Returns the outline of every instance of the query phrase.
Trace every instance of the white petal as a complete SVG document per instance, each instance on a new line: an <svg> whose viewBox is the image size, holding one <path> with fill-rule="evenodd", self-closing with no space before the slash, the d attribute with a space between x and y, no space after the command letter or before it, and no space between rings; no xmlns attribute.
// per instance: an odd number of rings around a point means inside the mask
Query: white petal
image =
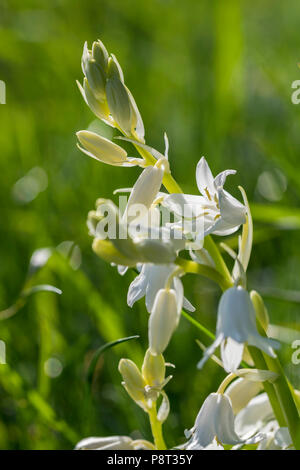
<svg viewBox="0 0 300 470"><path fill-rule="evenodd" d="M217 175L214 180L214 183L216 191L220 188L223 188L224 185L226 180L227 176L232 174L236 174L236 170L225 170Z"/></svg>
<svg viewBox="0 0 300 470"><path fill-rule="evenodd" d="M130 285L129 288L127 296L127 304L131 307L132 307L134 303L145 295L147 286L147 278L145 274L146 266L144 265L141 272L134 280Z"/></svg>
<svg viewBox="0 0 300 470"><path fill-rule="evenodd" d="M243 352L244 348L244 344L237 342L230 337L222 341L221 346L221 355L225 371L228 372L233 372L237 370L242 360Z"/></svg>
<svg viewBox="0 0 300 470"><path fill-rule="evenodd" d="M274 417L273 411L267 395L266 393L263 393L250 400L247 406L238 413L235 420L235 428L238 435L245 439L252 437L256 433L261 430L262 426L267 422Z"/></svg>
<svg viewBox="0 0 300 470"><path fill-rule="evenodd" d="M215 195L215 190L214 179L210 169L206 160L203 156L198 163L197 165L196 172L196 180L198 188L201 194L206 198L207 198L207 194L205 190L207 189L211 196Z"/></svg>
<svg viewBox="0 0 300 470"><path fill-rule="evenodd" d="M233 381L226 390L225 393L231 400L232 405L234 414L236 414L244 408L245 408L249 401L259 393L262 389L262 384L258 382L251 382L242 378L237 378L239 379Z"/></svg>

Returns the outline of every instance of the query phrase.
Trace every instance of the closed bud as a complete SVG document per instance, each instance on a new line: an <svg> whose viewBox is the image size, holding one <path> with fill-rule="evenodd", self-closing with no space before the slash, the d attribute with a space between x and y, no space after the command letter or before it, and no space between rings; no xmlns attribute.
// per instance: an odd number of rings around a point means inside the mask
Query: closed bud
<svg viewBox="0 0 300 470"><path fill-rule="evenodd" d="M148 328L149 334L149 348L152 355L160 355L165 350L178 323L179 317L177 311L177 305L176 292L172 289L162 289L157 293L149 319L149 324Z"/></svg>
<svg viewBox="0 0 300 470"><path fill-rule="evenodd" d="M124 77L122 69L119 63L114 55L112 54L110 58L109 56L108 63L108 67L107 74L108 78L118 78L123 84L124 82Z"/></svg>
<svg viewBox="0 0 300 470"><path fill-rule="evenodd" d="M125 134L130 135L131 133L131 121L132 115L131 106L128 94L126 88L120 79L120 78L113 76L107 80L106 87L106 91L107 101L110 112L112 116L115 121Z"/></svg>
<svg viewBox="0 0 300 470"><path fill-rule="evenodd" d="M131 258L127 257L122 253L108 240L104 240L96 237L93 241L92 246L93 251L102 259L109 263L113 263L117 265L127 266L132 267L136 265L136 260Z"/></svg>
<svg viewBox="0 0 300 470"><path fill-rule="evenodd" d="M119 363L118 369L121 374L123 378L123 384L126 390L133 400L137 402L144 402L145 398L144 389L146 385L141 373L138 368L134 362L128 359L121 359Z"/></svg>
<svg viewBox="0 0 300 470"><path fill-rule="evenodd" d="M109 110L108 105L106 100L103 101L97 100L90 87L87 79L85 76L83 83L83 87L77 80L77 84L82 95L86 103L94 114L100 119L104 120L107 124L112 125L109 119Z"/></svg>
<svg viewBox="0 0 300 470"><path fill-rule="evenodd" d="M80 149L89 156L102 162L108 164L116 166L122 166L127 160L127 152L121 147L107 139L95 133L90 131L82 130L76 134L81 145Z"/></svg>
<svg viewBox="0 0 300 470"><path fill-rule="evenodd" d="M254 289L250 293L250 297L254 307L256 314L258 320L261 325L265 331L267 331L269 323L269 318L267 310L261 297Z"/></svg>
<svg viewBox="0 0 300 470"><path fill-rule="evenodd" d="M152 355L149 348L146 352L142 368L142 374L144 378L148 385L153 386L159 386L163 383L165 376L165 363L164 358L162 354L156 355Z"/></svg>
<svg viewBox="0 0 300 470"><path fill-rule="evenodd" d="M106 78L102 70L98 66L95 60L91 60L86 63L85 69L85 74L88 81L90 87L94 95L97 100L104 101L106 98L105 88Z"/></svg>
<svg viewBox="0 0 300 470"><path fill-rule="evenodd" d="M104 72L106 73L108 64L108 53L104 45L101 40L100 40L93 42L92 49L92 56L95 61L100 69Z"/></svg>

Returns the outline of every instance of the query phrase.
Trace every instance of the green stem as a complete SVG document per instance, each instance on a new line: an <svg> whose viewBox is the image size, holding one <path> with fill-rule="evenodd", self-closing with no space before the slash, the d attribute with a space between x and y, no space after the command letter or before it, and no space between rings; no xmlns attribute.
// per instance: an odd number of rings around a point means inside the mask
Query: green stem
<svg viewBox="0 0 300 470"><path fill-rule="evenodd" d="M222 256L217 246L210 235L209 237L209 235L205 237L204 246L207 249L216 265L216 269L220 272L230 285L230 288L233 284L231 276L226 264L224 261Z"/></svg>
<svg viewBox="0 0 300 470"><path fill-rule="evenodd" d="M186 273L192 273L201 275L206 277L216 282L220 286L223 291L231 287L232 287L232 281L225 277L217 270L209 266L197 263L193 261L188 260L178 257L175 262L178 265L183 268Z"/></svg>
<svg viewBox="0 0 300 470"><path fill-rule="evenodd" d="M152 407L148 412L149 418L153 437L156 449L159 450L166 450L167 448L165 443L164 440L162 432L162 424L157 418L157 414L156 405L154 401Z"/></svg>
<svg viewBox="0 0 300 470"><path fill-rule="evenodd" d="M288 381L281 365L277 358L273 358L263 353L264 358L269 370L273 371L279 374L279 378L274 382L274 388L278 397L279 402L283 411L289 430L294 445L297 450L300 450L300 419L297 407L294 400Z"/></svg>
<svg viewBox="0 0 300 470"><path fill-rule="evenodd" d="M285 427L287 424L283 413L278 401L277 395L274 388L273 384L272 384L266 380L263 384L264 389L267 394L275 415L277 421L280 427ZM261 352L261 351L256 348L252 346L248 346L249 352L253 360L254 364L257 369L265 370L269 369Z"/></svg>

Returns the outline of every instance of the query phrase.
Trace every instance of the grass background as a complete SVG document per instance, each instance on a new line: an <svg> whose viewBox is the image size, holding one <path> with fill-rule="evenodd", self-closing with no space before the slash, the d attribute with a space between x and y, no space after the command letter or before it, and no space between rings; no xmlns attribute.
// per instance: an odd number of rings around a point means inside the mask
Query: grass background
<svg viewBox="0 0 300 470"><path fill-rule="evenodd" d="M74 81L81 78L80 62L83 43L101 38L110 52L115 53L124 70L126 82L136 99L145 123L147 143L163 150L163 130L169 134L172 171L186 192L196 193L195 167L200 157L205 155L215 174L229 167L236 169L239 175L228 179L227 188L239 197L238 183L245 188L251 202L255 223L255 246L249 269L249 288L259 288L266 298L272 323L299 331L300 278L299 274L300 180L300 106L291 104L292 82L298 79L300 6L297 0L226 1L130 0L2 0L0 6L0 79L6 82L7 105L0 105L0 210L0 310L6 309L18 299L26 278L31 255L37 249L50 247L55 250L49 261L30 278L29 285L51 284L62 290L62 295L44 292L28 297L26 304L12 317L0 322L0 339L6 342L7 365L0 365L0 449L69 449L84 436L122 434L150 438L150 429L145 415L127 396L121 385L117 365L120 357L129 357L141 364L143 352L147 346L147 314L142 300L132 310L126 306L127 287L135 275L130 272L123 278L93 254L86 226L86 215L98 197L110 197L114 188L132 186L140 169L114 168L89 159L77 150L75 132L80 129L94 129L109 137L112 132L97 121L82 100ZM190 427L203 400L210 391L214 391L225 373L212 362L208 362L203 373L195 369L201 353L194 339L209 344L206 338L183 318L166 352L166 359L176 364L174 378L167 387L172 409L165 427L168 445L183 442L183 429ZM186 295L197 308L194 316L210 329L214 330L219 292L213 284L201 278L187 275L184 280ZM140 339L122 344L106 352L99 361L91 393L86 391L85 373L94 351L108 341L139 333ZM285 345L281 354L291 381L300 388L299 367L291 364L292 347ZM59 367L57 378L49 376L49 364Z"/></svg>

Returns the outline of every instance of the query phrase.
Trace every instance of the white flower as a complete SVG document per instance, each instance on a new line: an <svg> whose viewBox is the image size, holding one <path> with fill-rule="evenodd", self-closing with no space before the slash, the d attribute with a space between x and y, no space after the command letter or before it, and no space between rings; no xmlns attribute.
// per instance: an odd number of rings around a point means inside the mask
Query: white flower
<svg viewBox="0 0 300 470"><path fill-rule="evenodd" d="M198 241L208 234L213 233L217 235L228 235L234 233L246 220L245 216L246 212L245 206L223 189L226 178L229 174L236 174L235 170L226 170L219 174L214 178L208 165L204 157L202 157L197 165L196 174L196 179L199 190L202 196L179 194L171 194L165 197L163 201L163 205L180 217L187 217L190 221L190 226L192 230L194 220L199 220L197 227L196 240Z"/></svg>
<svg viewBox="0 0 300 470"><path fill-rule="evenodd" d="M247 406L238 413L235 420L235 428L238 434L244 439L249 439L259 432L264 434L264 437L259 444L258 450L271 450L291 448L292 444L291 438L288 429L284 427L280 428L278 423L275 418L269 399L266 393L263 393L251 399Z"/></svg>
<svg viewBox="0 0 300 470"><path fill-rule="evenodd" d="M228 372L234 371L238 368L242 358L245 343L259 348L272 357L276 357L272 348L278 348L279 344L277 341L261 336L258 332L256 325L256 317L254 308L247 291L240 286L230 288L224 292L219 303L216 333L216 338L212 345L205 351L204 356L197 366L201 368L208 358L215 350L221 344L221 353L224 369Z"/></svg>
<svg viewBox="0 0 300 470"><path fill-rule="evenodd" d="M204 402L196 418L194 426L191 430L186 432L186 437L191 437L185 448L187 450L199 450L207 448L211 446L210 448L215 448L212 445L214 442L231 445L234 445L242 442L242 441L235 431L234 422L234 416L230 400L226 395L215 393L211 393Z"/></svg>
<svg viewBox="0 0 300 470"><path fill-rule="evenodd" d="M149 263L147 263L140 266L140 273L129 286L127 301L128 304L131 308L135 302L145 296L145 300L147 311L150 313L153 307L155 299L159 290L165 287L168 280L172 275L171 288L175 290L176 294L176 301L179 307L180 304L187 310L194 311L194 308L187 299L183 298L183 303L181 303L181 299L183 288L179 275L172 276L178 268L174 263L157 265Z"/></svg>

